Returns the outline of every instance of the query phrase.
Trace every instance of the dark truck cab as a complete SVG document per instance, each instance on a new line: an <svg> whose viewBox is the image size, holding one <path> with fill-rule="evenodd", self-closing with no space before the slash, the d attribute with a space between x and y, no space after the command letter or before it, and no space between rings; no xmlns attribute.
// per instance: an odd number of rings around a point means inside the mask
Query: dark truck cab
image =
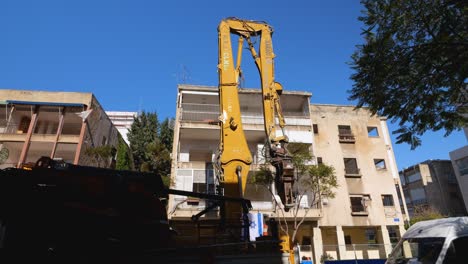
<svg viewBox="0 0 468 264"><path fill-rule="evenodd" d="M13 257L17 264L23 258L33 258L37 260L52 260L81 263L89 263L85 259L97 260L101 257L105 257L107 263L110 257L120 260L124 257L150 250L171 247L171 233L168 223L165 206L160 198L166 196L165 188L160 177L154 174L128 171L124 171L73 165L43 157L33 166L20 169L12 168L0 170L0 260Z"/></svg>

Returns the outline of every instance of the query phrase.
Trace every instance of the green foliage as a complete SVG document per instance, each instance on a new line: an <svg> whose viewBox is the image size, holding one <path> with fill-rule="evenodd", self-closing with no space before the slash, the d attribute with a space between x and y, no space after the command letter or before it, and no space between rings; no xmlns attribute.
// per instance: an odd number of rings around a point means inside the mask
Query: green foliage
<svg viewBox="0 0 468 264"><path fill-rule="evenodd" d="M130 143L135 166L139 171L146 172L151 172L155 173L162 178L164 184L167 186L171 185L170 179L171 167L171 155L173 136L173 130L171 126L173 121L172 119L167 118L160 124L156 113L148 113L142 112L135 120L129 132L128 136Z"/></svg>
<svg viewBox="0 0 468 264"><path fill-rule="evenodd" d="M106 163L106 160L108 160L115 155L115 151L116 151L114 147L110 145L104 145L102 146L90 147L86 148L85 153L86 155L90 157L97 163L97 167L101 167L101 163L104 163L104 167Z"/></svg>
<svg viewBox="0 0 468 264"><path fill-rule="evenodd" d="M337 178L335 174L335 169L331 166L322 164L316 165L309 165L309 162L313 157L310 150L310 144L304 143L289 143L287 147L288 151L292 157L292 160L295 167L296 174L296 178L297 197L299 198L307 193L315 195L312 199L313 203L319 203L320 197L325 196L331 198L335 197L335 190L338 186ZM259 184L268 187L274 182L274 174L268 164L264 164L256 171L249 176L248 182L254 184Z"/></svg>
<svg viewBox="0 0 468 264"><path fill-rule="evenodd" d="M157 138L159 125L158 118L156 113L147 113L143 111L139 116L135 118L134 122L129 130L128 137L134 162L135 168L141 169L143 163L148 162L147 148L148 144L154 142Z"/></svg>
<svg viewBox="0 0 468 264"><path fill-rule="evenodd" d="M310 148L311 148L311 144L303 143L290 143L286 146L288 151L292 157L292 161L296 170L299 174L303 174L307 168L307 162L311 160L312 160L313 156L312 156Z"/></svg>
<svg viewBox="0 0 468 264"><path fill-rule="evenodd" d="M410 220L410 225L412 225L418 222L428 220L444 218L446 217L437 210L435 208L426 206L416 206L414 209L414 213Z"/></svg>
<svg viewBox="0 0 468 264"><path fill-rule="evenodd" d="M335 169L331 166L321 164L317 165L313 165L307 166L306 173L298 177L298 186L301 191L310 191L319 197L324 196L331 198L335 198L335 190L338 186L337 178L335 174Z"/></svg>
<svg viewBox="0 0 468 264"><path fill-rule="evenodd" d="M269 167L268 165L264 164L262 165L261 165L258 171L254 171L253 173L249 174L249 176L247 180L247 183L263 185L264 186L271 186L271 185L274 181L274 177L273 173Z"/></svg>
<svg viewBox="0 0 468 264"><path fill-rule="evenodd" d="M428 130L446 130L446 135L467 125L468 103L467 81L468 73L468 6L466 1L456 0L438 0L434 1L418 0L409 1L391 0L362 0L365 10L359 20L365 24L362 34L366 42L359 46L352 56L352 67L354 72L350 78L355 82L350 92L350 100L357 100L357 107L368 106L372 113L389 117L394 121L398 121L401 128L393 133L397 135L397 143L409 143L413 149L421 144L419 137Z"/></svg>
<svg viewBox="0 0 468 264"><path fill-rule="evenodd" d="M122 137L121 137L119 133L118 140L117 152L116 165L116 169L119 170L131 170L131 161L129 149Z"/></svg>
<svg viewBox="0 0 468 264"><path fill-rule="evenodd" d="M162 143L157 139L155 141L148 144L146 148L146 158L150 167L150 171L157 172L161 176L166 176L170 175L171 169L171 162L170 153Z"/></svg>
<svg viewBox="0 0 468 264"><path fill-rule="evenodd" d="M159 138L162 145L163 144L167 150L172 151L173 135L173 127L174 119L172 118L167 118L161 123L160 128Z"/></svg>
<svg viewBox="0 0 468 264"><path fill-rule="evenodd" d="M5 147L0 144L0 164L2 164L7 161L7 160L9 156L9 150Z"/></svg>
<svg viewBox="0 0 468 264"><path fill-rule="evenodd" d="M322 263L322 264L326 262L324 261L333 260L335 259L330 255L326 253L327 254L323 254L320 259L320 263Z"/></svg>

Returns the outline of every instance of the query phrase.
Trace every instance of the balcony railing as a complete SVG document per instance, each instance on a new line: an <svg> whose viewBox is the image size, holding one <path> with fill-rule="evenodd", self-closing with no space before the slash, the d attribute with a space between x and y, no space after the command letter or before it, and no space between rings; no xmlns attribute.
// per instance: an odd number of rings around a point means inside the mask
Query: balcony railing
<svg viewBox="0 0 468 264"><path fill-rule="evenodd" d="M356 139L355 141L355 136L352 134L339 134L339 142L342 143L355 143Z"/></svg>
<svg viewBox="0 0 468 264"><path fill-rule="evenodd" d="M11 134L24 133L18 129L19 125L18 123L8 122L10 123L2 122L0 120L0 134Z"/></svg>
<svg viewBox="0 0 468 264"><path fill-rule="evenodd" d="M393 244L347 244L345 245L323 245L323 251L320 257L324 260L350 260L373 259L386 259L386 251L390 251L394 246ZM340 248L344 254L344 256L340 256L339 252Z"/></svg>
<svg viewBox="0 0 468 264"><path fill-rule="evenodd" d="M362 176L359 168L345 168L345 177L354 178L360 178Z"/></svg>
<svg viewBox="0 0 468 264"><path fill-rule="evenodd" d="M220 115L220 108L218 104L203 104L183 103L181 109L181 121L203 122L212 121L217 121ZM310 125L310 117L307 113L297 112L284 112L284 114L286 121L289 125ZM263 124L264 117L260 109L258 112L246 111L241 112L242 116L242 122L245 124Z"/></svg>

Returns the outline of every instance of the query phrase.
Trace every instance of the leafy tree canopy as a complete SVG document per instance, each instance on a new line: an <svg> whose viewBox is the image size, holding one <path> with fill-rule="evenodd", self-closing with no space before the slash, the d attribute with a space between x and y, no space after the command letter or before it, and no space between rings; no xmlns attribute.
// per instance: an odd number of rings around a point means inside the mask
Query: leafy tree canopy
<svg viewBox="0 0 468 264"><path fill-rule="evenodd" d="M365 10L359 20L364 23L363 33L365 44L358 46L352 57L351 64L354 72L350 78L355 82L350 92L350 100L357 100L357 107L368 106L371 112L398 121L401 128L394 132L397 136L397 143L409 143L413 149L422 143L418 137L428 130L438 131L442 129L446 130L446 136L468 124L468 93L467 88L468 66L468 2L460 0L436 0L432 1L420 0L405 1L395 0L361 0Z"/></svg>
<svg viewBox="0 0 468 264"><path fill-rule="evenodd" d="M172 151L173 135L173 129L174 119L172 118L167 118L161 123L160 128L160 133L159 137L160 141L165 147L168 151Z"/></svg>
<svg viewBox="0 0 468 264"><path fill-rule="evenodd" d="M143 164L148 161L147 156L147 145L156 141L158 134L159 125L158 118L156 113L147 113L143 111L141 114L136 117L129 131L128 136L133 157L135 166L135 168L140 169Z"/></svg>
<svg viewBox="0 0 468 264"><path fill-rule="evenodd" d="M116 169L121 170L128 170L132 169L131 162L131 156L129 152L129 149L121 135L119 133L118 138L117 154L116 163Z"/></svg>

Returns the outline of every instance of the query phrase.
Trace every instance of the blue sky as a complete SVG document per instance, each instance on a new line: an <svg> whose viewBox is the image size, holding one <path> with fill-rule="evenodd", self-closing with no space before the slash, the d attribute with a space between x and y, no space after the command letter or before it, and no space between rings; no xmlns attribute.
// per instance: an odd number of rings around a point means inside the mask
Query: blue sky
<svg viewBox="0 0 468 264"><path fill-rule="evenodd" d="M216 69L217 61L217 26L222 18L233 16L247 19L264 20L274 27L273 43L277 57L275 61L276 77L286 90L304 90L313 93L312 103L349 104L347 91L353 86L350 78L351 70L347 64L356 44L363 42L360 34L362 25L357 19L362 8L358 1L339 0L329 1L262 1L209 1L103 0L98 1L28 0L0 0L0 88L38 90L93 92L106 110L135 111L142 110L157 111L161 119L175 116L176 84L183 82L216 86L218 81ZM399 169L427 159L448 159L448 152L467 144L466 138L462 132L456 132L445 138L441 133L426 133L423 139L423 146L412 152L407 144L393 145ZM249 55L244 52L245 87L259 87L259 80ZM392 131L398 127L389 123Z"/></svg>

